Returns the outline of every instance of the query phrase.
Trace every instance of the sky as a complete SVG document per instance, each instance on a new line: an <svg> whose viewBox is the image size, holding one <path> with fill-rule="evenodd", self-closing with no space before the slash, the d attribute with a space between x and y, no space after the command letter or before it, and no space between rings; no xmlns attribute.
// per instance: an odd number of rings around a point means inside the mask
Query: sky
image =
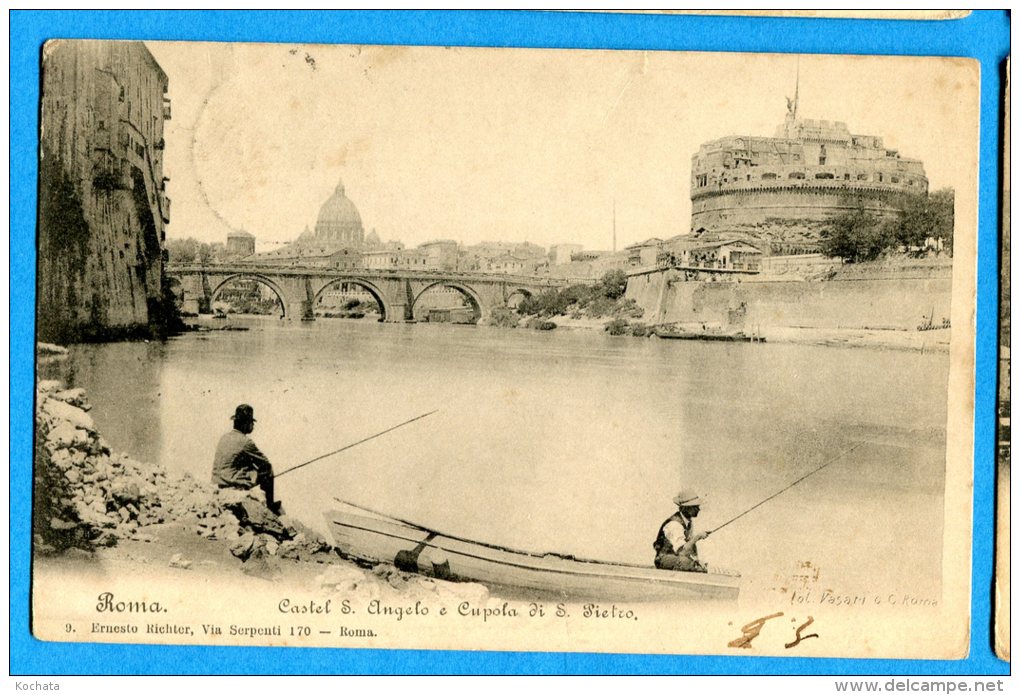
<svg viewBox="0 0 1020 695"><path fill-rule="evenodd" d="M167 236L221 243L232 229L254 233L259 251L290 241L314 224L320 207L341 179L368 232L412 246L444 237L468 244L497 240L540 244L577 243L588 249L612 248L615 210L617 248L652 237L666 238L690 231L690 160L702 142L730 135L771 136L782 121L799 75L799 116L847 122L852 133L883 136L887 147L924 162L932 191L947 186L969 191L976 188L978 88L978 64L961 59L628 51L159 42L146 43L168 76L173 118L166 123L165 173L173 209Z"/></svg>

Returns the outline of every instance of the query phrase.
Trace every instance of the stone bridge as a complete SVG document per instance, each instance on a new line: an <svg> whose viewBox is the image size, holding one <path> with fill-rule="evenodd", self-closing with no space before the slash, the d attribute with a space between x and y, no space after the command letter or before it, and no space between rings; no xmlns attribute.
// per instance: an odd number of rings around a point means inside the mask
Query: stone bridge
<svg viewBox="0 0 1020 695"><path fill-rule="evenodd" d="M343 283L359 286L373 296L380 308L383 322L401 322L413 319L415 306L425 292L436 287L454 288L467 297L479 319L487 320L494 308L507 306L514 295L526 297L548 289L566 286L568 281L543 277L480 272L428 270L348 269L261 265L236 263L232 264L169 264L163 269L176 296L181 300L183 310L191 313L208 312L222 290L236 280L256 281L270 289L280 299L284 317L292 319L310 319L321 295L331 287Z"/></svg>

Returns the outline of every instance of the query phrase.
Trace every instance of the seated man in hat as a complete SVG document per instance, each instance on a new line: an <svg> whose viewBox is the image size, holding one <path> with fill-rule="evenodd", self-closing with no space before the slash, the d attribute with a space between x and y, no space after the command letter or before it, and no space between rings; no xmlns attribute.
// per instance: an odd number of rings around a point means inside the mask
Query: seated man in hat
<svg viewBox="0 0 1020 695"><path fill-rule="evenodd" d="M253 431L255 420L252 406L245 404L237 405L233 419L233 429L221 437L216 450L213 467L212 481L222 488L228 487L246 489L251 489L257 485L264 491L268 508L278 514L281 509L281 503L275 501L273 490L274 473L271 464L248 435Z"/></svg>
<svg viewBox="0 0 1020 695"><path fill-rule="evenodd" d="M664 521L660 528L653 546L656 553L655 564L656 568L680 571L707 572L707 568L699 562L696 543L710 535L706 532L694 533L694 518L698 517L703 498L692 490L681 490L673 499L679 510Z"/></svg>

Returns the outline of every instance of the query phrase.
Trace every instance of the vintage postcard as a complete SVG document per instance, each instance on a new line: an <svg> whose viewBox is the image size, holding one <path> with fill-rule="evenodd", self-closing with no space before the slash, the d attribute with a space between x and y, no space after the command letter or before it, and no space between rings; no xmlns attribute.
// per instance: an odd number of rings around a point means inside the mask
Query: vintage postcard
<svg viewBox="0 0 1020 695"><path fill-rule="evenodd" d="M966 59L762 54L267 44L51 41L42 54L32 632L39 640L179 644L961 659L969 644L979 68Z"/></svg>
<svg viewBox="0 0 1020 695"><path fill-rule="evenodd" d="M996 655L1005 660L1010 660L1010 547L1011 411L1010 352L1011 311L1010 246L1010 69L1011 61L1007 60L1004 66L1002 173L1003 186L1000 255L1000 277L998 391L997 473L996 490L995 590L994 617Z"/></svg>
<svg viewBox="0 0 1020 695"><path fill-rule="evenodd" d="M795 10L717 10L606 10L610 11L633 13L637 12L646 13L724 15L733 15L753 17L767 17L839 19L904 20L938 20L959 19L967 17L971 12L970 10L845 10L832 9L820 10L799 9Z"/></svg>

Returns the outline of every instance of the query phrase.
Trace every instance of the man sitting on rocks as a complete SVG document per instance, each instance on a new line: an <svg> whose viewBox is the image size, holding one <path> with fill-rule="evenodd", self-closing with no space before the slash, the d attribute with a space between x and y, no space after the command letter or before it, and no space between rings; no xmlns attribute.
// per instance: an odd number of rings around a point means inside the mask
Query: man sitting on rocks
<svg viewBox="0 0 1020 695"><path fill-rule="evenodd" d="M252 405L242 404L236 407L233 419L233 429L222 436L218 444L213 465L212 482L222 488L250 489L258 485L265 494L267 506L275 513L281 513L281 503L274 500L274 474L271 464L248 435L253 431L255 420Z"/></svg>

